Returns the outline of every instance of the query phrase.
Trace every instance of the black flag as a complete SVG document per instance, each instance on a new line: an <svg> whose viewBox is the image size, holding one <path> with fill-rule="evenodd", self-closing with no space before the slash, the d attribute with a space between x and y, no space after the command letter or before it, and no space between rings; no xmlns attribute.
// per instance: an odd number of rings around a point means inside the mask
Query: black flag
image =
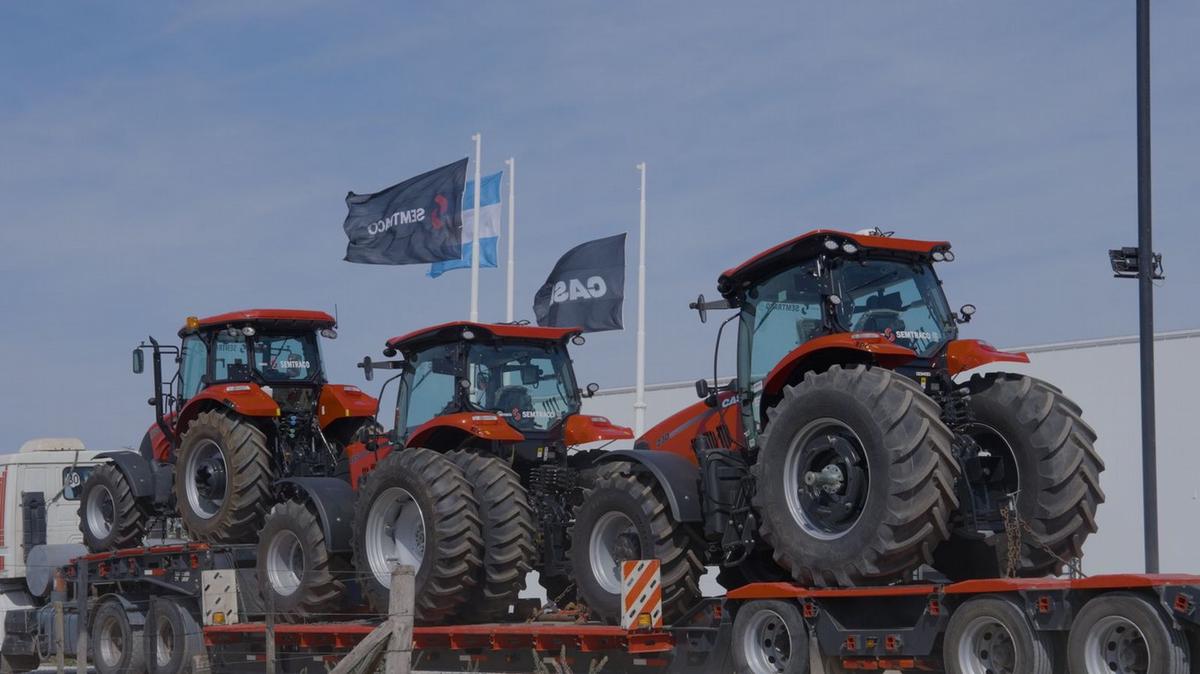
<svg viewBox="0 0 1200 674"><path fill-rule="evenodd" d="M575 247L562 256L543 285L535 295L534 310L538 326L577 327L587 332L623 329L622 314L625 268L625 233L588 242Z"/></svg>
<svg viewBox="0 0 1200 674"><path fill-rule="evenodd" d="M361 195L350 192L345 199L349 210L343 227L349 240L345 260L356 263L397 265L426 263L460 259L462 252L462 231L461 208L468 159L464 159L420 175L373 194Z"/></svg>

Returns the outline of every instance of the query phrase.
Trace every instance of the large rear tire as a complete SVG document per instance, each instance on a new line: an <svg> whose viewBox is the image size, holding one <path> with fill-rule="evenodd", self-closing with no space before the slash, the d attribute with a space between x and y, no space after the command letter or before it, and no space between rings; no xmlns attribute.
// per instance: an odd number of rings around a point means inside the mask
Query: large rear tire
<svg viewBox="0 0 1200 674"><path fill-rule="evenodd" d="M149 516L135 498L128 480L122 471L114 464L105 464L95 468L84 483L81 493L78 513L80 530L85 544L91 552L100 552L140 546L145 535Z"/></svg>
<svg viewBox="0 0 1200 674"><path fill-rule="evenodd" d="M337 560L330 553L321 524L315 513L304 504L296 501L288 501L276 505L267 517L260 537L257 559L257 574L265 605L270 610L272 606L277 616L286 621L309 619L330 619L338 607L345 593L344 578L338 576Z"/></svg>
<svg viewBox="0 0 1200 674"><path fill-rule="evenodd" d="M1036 378L1006 373L973 376L968 384L973 422L964 429L990 455L1000 457L1011 475L998 491L1018 491L1017 513L1033 532L1023 530L1015 576L1037 577L1062 573L1063 561L1081 557L1084 540L1097 530L1096 511L1105 498L1099 477L1105 466L1094 448L1096 434L1081 418L1081 409L1057 388ZM1007 575L1006 550L994 549L988 554L956 534L936 555L935 567L954 580ZM1007 545L1004 536L993 536L991 546Z"/></svg>
<svg viewBox="0 0 1200 674"><path fill-rule="evenodd" d="M265 434L246 418L225 410L211 410L200 414L182 436L176 462L175 496L180 516L187 531L196 539L211 543L255 542L266 514L272 505L271 489L273 478L271 455Z"/></svg>
<svg viewBox="0 0 1200 674"><path fill-rule="evenodd" d="M757 485L752 501L761 520L760 532L773 551L775 559L800 584L816 586L878 584L900 579L931 560L934 548L949 536L949 520L958 503L953 489L960 469L951 452L952 434L941 421L939 407L912 381L887 369L859 366L834 366L822 373L809 374L798 384L785 388L781 400L767 411L769 421L761 438L759 457L751 469Z"/></svg>
<svg viewBox="0 0 1200 674"><path fill-rule="evenodd" d="M484 552L479 509L471 487L458 467L441 455L428 449L410 448L389 454L363 481L356 503L353 540L354 566L372 610L387 613L392 570L398 563L415 567L415 618L426 623L444 622L451 618L469 598L480 577Z"/></svg>
<svg viewBox="0 0 1200 674"><path fill-rule="evenodd" d="M664 622L670 623L693 607L702 595L698 582L705 569L683 528L674 520L661 490L651 477L634 472L633 466L623 461L599 465L594 481L587 491L582 505L577 509L571 535L571 562L579 599L598 617L610 623L619 623L622 614L620 561L657 558L660 562L661 592Z"/></svg>
<svg viewBox="0 0 1200 674"><path fill-rule="evenodd" d="M464 619L481 622L501 621L510 617L510 609L516 605L519 594L525 587L525 579L536 557L534 520L525 489L515 471L501 459L466 451L454 451L445 456L461 470L472 489L479 507L484 547L482 582L474 589L461 614Z"/></svg>

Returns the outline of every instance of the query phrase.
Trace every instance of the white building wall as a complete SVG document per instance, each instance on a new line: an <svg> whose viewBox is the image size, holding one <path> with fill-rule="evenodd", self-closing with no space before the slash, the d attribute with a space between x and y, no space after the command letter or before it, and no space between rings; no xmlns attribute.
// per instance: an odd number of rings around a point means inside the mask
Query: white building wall
<svg viewBox="0 0 1200 674"><path fill-rule="evenodd" d="M1141 571L1144 567L1143 546L1138 343L1133 337L1029 347L1030 365L1010 364L994 368L1029 374L1056 384L1082 407L1085 419L1098 433L1097 449L1107 465L1100 482L1108 498L1098 512L1099 533L1090 537L1085 547L1084 570L1089 573ZM1200 548L1192 528L1200 521L1200 445L1197 438L1200 427L1200 403L1196 394L1200 383L1200 329L1160 334L1156 340L1156 370L1161 568L1166 572L1195 572ZM647 386L647 428L697 400L692 382ZM633 427L633 389L616 389L599 393L583 405L586 412L607 416L615 422Z"/></svg>

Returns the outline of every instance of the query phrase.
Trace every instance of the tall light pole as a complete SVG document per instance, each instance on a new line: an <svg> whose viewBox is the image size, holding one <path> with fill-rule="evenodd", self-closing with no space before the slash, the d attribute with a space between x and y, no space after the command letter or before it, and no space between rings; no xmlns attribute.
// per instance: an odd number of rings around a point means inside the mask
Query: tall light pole
<svg viewBox="0 0 1200 674"><path fill-rule="evenodd" d="M506 321L510 323L514 321L515 310L514 303L515 265L514 255L515 239L515 158L510 158L505 161L508 168L509 181L508 204L508 233L506 274L507 272Z"/></svg>
<svg viewBox="0 0 1200 674"><path fill-rule="evenodd" d="M481 133L476 133L471 137L475 144L474 184L473 207L474 211L471 268L471 282L469 320L473 322L478 322L478 303L480 252L479 235L481 187Z"/></svg>
<svg viewBox="0 0 1200 674"><path fill-rule="evenodd" d="M638 438L644 433L646 404L644 399L645 377L645 307L646 233L646 165L643 161L635 166L640 171L640 209L638 287L638 322L636 338L636 381L634 410L635 414L635 433Z"/></svg>

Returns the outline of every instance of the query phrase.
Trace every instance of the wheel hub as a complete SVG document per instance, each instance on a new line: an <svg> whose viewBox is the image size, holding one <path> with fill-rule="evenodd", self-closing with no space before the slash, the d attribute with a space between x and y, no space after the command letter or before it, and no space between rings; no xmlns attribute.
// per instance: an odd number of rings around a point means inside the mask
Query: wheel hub
<svg viewBox="0 0 1200 674"><path fill-rule="evenodd" d="M1012 635L1001 623L993 618L985 616L976 619L968 624L959 646L958 657L960 670L965 674L1017 674L1016 663L1016 649Z"/></svg>
<svg viewBox="0 0 1200 674"><path fill-rule="evenodd" d="M1145 636L1133 622L1122 616L1110 616L1096 623L1088 634L1086 641L1086 662L1088 671L1114 672L1118 674L1145 674L1150 671L1150 657Z"/></svg>
<svg viewBox="0 0 1200 674"><path fill-rule="evenodd" d="M791 636L786 624L777 612L769 610L762 610L755 614L743 637L742 649L752 674L775 674L786 670L791 654Z"/></svg>
<svg viewBox="0 0 1200 674"><path fill-rule="evenodd" d="M223 504L227 491L228 474L223 451L217 443L211 440L204 440L189 454L182 474L187 476L184 485L189 507L197 515L206 519L216 516Z"/></svg>
<svg viewBox="0 0 1200 674"><path fill-rule="evenodd" d="M640 538L631 519L622 512L607 512L600 517L592 531L589 543L589 559L592 572L596 581L606 592L619 595L621 591L621 561L642 559Z"/></svg>
<svg viewBox="0 0 1200 674"><path fill-rule="evenodd" d="M854 527L865 508L869 492L869 471L863 444L856 434L841 421L826 418L813 421L798 433L787 450L783 477L789 510L793 518L806 533L818 539L831 540L841 537Z"/></svg>
<svg viewBox="0 0 1200 674"><path fill-rule="evenodd" d="M98 485L90 492L85 515L89 529L100 538L105 538L111 534L116 516L115 501L111 492L107 486Z"/></svg>
<svg viewBox="0 0 1200 674"><path fill-rule="evenodd" d="M401 487L391 487L380 494L372 504L365 527L365 547L369 565L377 581L384 586L390 586L391 569L396 565L409 565L419 571L426 551L426 534L422 510L411 493Z"/></svg>

